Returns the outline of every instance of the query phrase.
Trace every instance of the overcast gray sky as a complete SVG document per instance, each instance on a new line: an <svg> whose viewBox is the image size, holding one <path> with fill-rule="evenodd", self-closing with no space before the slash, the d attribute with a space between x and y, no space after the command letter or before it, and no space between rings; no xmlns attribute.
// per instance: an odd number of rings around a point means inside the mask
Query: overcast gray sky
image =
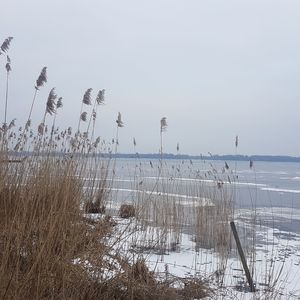
<svg viewBox="0 0 300 300"><path fill-rule="evenodd" d="M180 153L199 154L213 153L224 154L234 153L234 141L236 133L240 136L239 152L243 154L267 154L300 155L299 129L300 122L300 0L225 0L133 0L127 1L99 0L73 1L53 0L2 1L0 14L1 42L8 36L14 37L9 53L13 68L10 78L9 118L17 117L17 124L23 123L27 116L34 90L34 84L43 66L48 66L48 82L38 96L33 118L36 124L41 121L47 96L52 87L56 87L57 93L64 98L64 107L57 117L57 123L63 128L69 125L76 127L83 94L87 88L94 88L94 97L99 89L106 89L106 105L99 109L96 133L107 140L115 136L117 112L121 111L125 127L120 130L120 152L133 152L132 138L136 138L138 152L157 152L159 148L159 133L160 119L165 116L170 126L164 135L165 151L176 153L176 143L180 143ZM5 60L0 56L0 112L4 108Z"/></svg>

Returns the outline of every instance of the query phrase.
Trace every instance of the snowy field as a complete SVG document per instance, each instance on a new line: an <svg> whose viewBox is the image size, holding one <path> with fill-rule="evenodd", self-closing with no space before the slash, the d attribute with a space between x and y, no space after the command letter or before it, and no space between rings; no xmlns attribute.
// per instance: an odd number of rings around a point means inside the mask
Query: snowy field
<svg viewBox="0 0 300 300"><path fill-rule="evenodd" d="M135 220L122 219L115 217L117 225L114 229L125 237L117 247L118 251L129 257L144 257L149 268L154 271L158 278L165 278L165 276L171 276L183 278L192 277L207 279L214 293L209 299L300 299L300 235L283 231L263 225L255 225L255 235L246 238L244 242L248 245L245 249L247 260L256 288L255 294L250 292L243 268L235 247L226 255L221 256L212 249L198 248L190 234L182 234L179 244L174 249L169 248L161 252L157 246L157 238L161 233L159 228L149 227L145 229L138 225ZM250 211L242 210L237 217L237 223L239 230L247 227L254 228L251 223L252 217ZM276 208L273 213L262 211L257 213L257 219L267 217L284 217L282 210L276 215ZM300 217L300 211L294 212L285 209L284 214L290 222L291 212ZM249 249L249 240L253 242L254 248ZM171 236L171 232L166 233Z"/></svg>

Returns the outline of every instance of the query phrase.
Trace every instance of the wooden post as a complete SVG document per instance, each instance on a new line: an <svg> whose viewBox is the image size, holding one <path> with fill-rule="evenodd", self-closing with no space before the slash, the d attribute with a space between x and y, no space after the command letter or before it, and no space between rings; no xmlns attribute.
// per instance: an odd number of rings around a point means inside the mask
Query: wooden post
<svg viewBox="0 0 300 300"><path fill-rule="evenodd" d="M250 273L242 247L240 241L237 231L234 221L231 221L230 224L232 230L236 243L243 267L249 284L251 293L252 292L255 292L255 287Z"/></svg>

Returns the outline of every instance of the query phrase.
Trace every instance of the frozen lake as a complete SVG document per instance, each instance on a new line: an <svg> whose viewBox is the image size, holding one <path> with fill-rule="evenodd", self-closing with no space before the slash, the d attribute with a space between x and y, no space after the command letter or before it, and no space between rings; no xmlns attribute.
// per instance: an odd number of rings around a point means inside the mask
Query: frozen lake
<svg viewBox="0 0 300 300"><path fill-rule="evenodd" d="M226 197L235 203L235 207L241 216L246 218L250 211L256 210L258 216L256 222L282 230L300 233L300 163L264 162L254 162L252 169L247 161L223 161L185 160L165 159L161 165L160 160L142 159L135 159L116 159L113 187L113 198L119 201L130 201L143 191L147 193L164 193L174 197L174 201L181 199L187 203L196 199L212 198L221 200ZM222 193L217 192L221 187Z"/></svg>

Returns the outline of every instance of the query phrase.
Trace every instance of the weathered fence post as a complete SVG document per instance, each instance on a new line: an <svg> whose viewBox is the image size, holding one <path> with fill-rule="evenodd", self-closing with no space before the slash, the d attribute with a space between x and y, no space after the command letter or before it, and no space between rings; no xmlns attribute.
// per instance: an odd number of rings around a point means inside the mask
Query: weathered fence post
<svg viewBox="0 0 300 300"><path fill-rule="evenodd" d="M231 221L230 224L232 230L236 243L239 254L248 282L250 287L250 291L253 292L255 292L255 287L250 273L242 247L240 241L237 231L234 221Z"/></svg>

